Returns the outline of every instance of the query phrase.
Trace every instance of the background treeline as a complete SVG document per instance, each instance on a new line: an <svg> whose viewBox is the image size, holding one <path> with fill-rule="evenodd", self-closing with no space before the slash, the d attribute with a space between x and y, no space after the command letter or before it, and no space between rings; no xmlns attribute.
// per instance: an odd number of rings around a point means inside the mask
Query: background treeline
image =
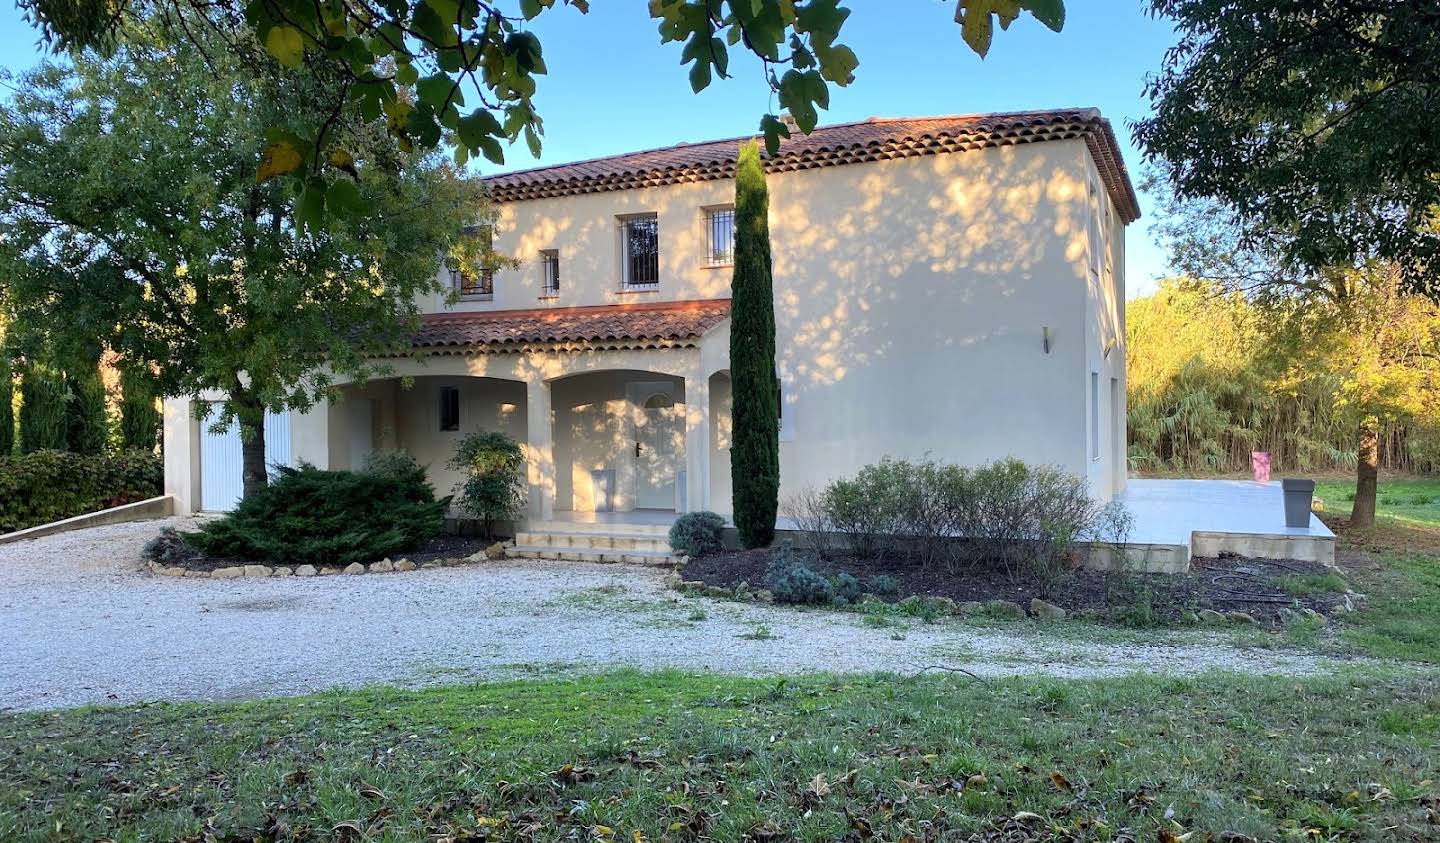
<svg viewBox="0 0 1440 843"><path fill-rule="evenodd" d="M0 316L0 534L159 495L162 489L161 418L154 374L146 367L130 367L116 355L94 346L66 347L16 321Z"/></svg>
<svg viewBox="0 0 1440 843"><path fill-rule="evenodd" d="M1275 313L1237 293L1226 293L1204 284L1167 281L1154 294L1132 300L1127 306L1129 459L1132 469L1145 472L1249 472L1252 451L1269 451L1275 470L1352 470L1356 465L1356 424L1350 409L1353 375L1372 363L1366 359L1336 360L1334 367L1297 364L1297 349L1276 339ZM1431 472L1440 469L1440 437L1431 425L1404 417L1381 419L1378 439L1380 468L1398 472ZM1436 320L1435 310L1416 300L1409 315L1420 320ZM1348 352L1339 342L1330 350L1338 356Z"/></svg>
<svg viewBox="0 0 1440 843"><path fill-rule="evenodd" d="M161 419L154 374L146 368L129 366L114 354L96 347L60 348L26 332L12 320L8 332L0 324L0 459L47 450L93 455L133 450L156 453L160 445Z"/></svg>

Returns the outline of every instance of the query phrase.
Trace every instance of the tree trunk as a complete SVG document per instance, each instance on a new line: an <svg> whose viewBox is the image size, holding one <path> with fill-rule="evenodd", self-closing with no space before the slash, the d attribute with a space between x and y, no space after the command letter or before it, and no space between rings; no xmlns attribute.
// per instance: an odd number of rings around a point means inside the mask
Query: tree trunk
<svg viewBox="0 0 1440 843"><path fill-rule="evenodd" d="M242 401L236 401L242 408L237 413L242 443L242 471L243 497L248 499L255 493L266 488L268 484L268 472L265 456L264 406L246 406Z"/></svg>
<svg viewBox="0 0 1440 843"><path fill-rule="evenodd" d="M1362 422L1359 429L1359 435L1357 467L1357 486L1350 523L1352 527L1369 528L1375 524L1378 479L1378 436L1375 423Z"/></svg>

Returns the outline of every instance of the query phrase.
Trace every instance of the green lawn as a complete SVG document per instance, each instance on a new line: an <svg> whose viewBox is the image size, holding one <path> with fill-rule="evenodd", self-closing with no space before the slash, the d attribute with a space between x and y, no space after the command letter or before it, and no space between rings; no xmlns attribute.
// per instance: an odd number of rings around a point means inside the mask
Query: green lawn
<svg viewBox="0 0 1440 843"><path fill-rule="evenodd" d="M1381 477L1378 490L1377 516L1410 525L1440 527L1440 478L1395 478ZM1324 500L1326 514L1348 515L1352 507L1356 485L1354 480L1329 479L1317 481L1316 496Z"/></svg>
<svg viewBox="0 0 1440 843"><path fill-rule="evenodd" d="M382 841L519 839L636 841L832 839L925 839L1012 828L1010 839L1174 840L1165 834L1234 832L1265 840L1425 839L1435 833L1440 797L1440 685L1435 676L1359 675L1304 680L1213 675L1190 680L1143 678L1095 681L979 680L952 674L914 678L751 680L689 675L620 673L585 679L527 681L411 692L380 690L238 704L166 705L0 717L0 838L6 841L115 840L308 840Z"/></svg>

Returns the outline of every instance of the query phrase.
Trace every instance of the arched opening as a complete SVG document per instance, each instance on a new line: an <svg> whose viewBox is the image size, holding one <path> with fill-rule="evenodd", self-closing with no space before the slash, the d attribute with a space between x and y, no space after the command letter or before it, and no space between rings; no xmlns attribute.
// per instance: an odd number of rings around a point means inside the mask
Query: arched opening
<svg viewBox="0 0 1440 843"><path fill-rule="evenodd" d="M602 370L571 375L551 381L554 416L555 511L579 514L646 510L677 511L683 508L686 464L684 411L685 389L683 378L644 370Z"/></svg>

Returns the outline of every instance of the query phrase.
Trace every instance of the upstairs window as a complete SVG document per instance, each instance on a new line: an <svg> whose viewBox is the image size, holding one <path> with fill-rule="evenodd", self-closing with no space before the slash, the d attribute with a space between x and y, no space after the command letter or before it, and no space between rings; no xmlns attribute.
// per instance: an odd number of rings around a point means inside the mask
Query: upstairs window
<svg viewBox="0 0 1440 843"><path fill-rule="evenodd" d="M658 220L654 215L647 215L621 219L622 283L625 288L652 289L659 285L658 261L659 257Z"/></svg>
<svg viewBox="0 0 1440 843"><path fill-rule="evenodd" d="M493 271L489 270L483 271L477 276L460 269L450 269L452 285L462 298L469 299L487 299L493 297Z"/></svg>
<svg viewBox="0 0 1440 843"><path fill-rule="evenodd" d="M493 259L493 229L489 224L472 229L467 229L467 234L473 234L480 242L483 263L487 263L487 268L482 269L477 276L465 268L453 267L450 270L452 288L464 299L489 299L493 297L494 270L488 267L488 262Z"/></svg>
<svg viewBox="0 0 1440 843"><path fill-rule="evenodd" d="M734 258L735 227L735 212L733 207L710 208L706 211L708 238L708 263L712 266L732 265Z"/></svg>
<svg viewBox="0 0 1440 843"><path fill-rule="evenodd" d="M551 298L559 295L560 285L560 266L558 250L542 250L540 254L541 258L542 280L541 296L545 298Z"/></svg>
<svg viewBox="0 0 1440 843"><path fill-rule="evenodd" d="M439 389L439 430L444 431L458 431L460 427L460 393L457 387L446 386Z"/></svg>

